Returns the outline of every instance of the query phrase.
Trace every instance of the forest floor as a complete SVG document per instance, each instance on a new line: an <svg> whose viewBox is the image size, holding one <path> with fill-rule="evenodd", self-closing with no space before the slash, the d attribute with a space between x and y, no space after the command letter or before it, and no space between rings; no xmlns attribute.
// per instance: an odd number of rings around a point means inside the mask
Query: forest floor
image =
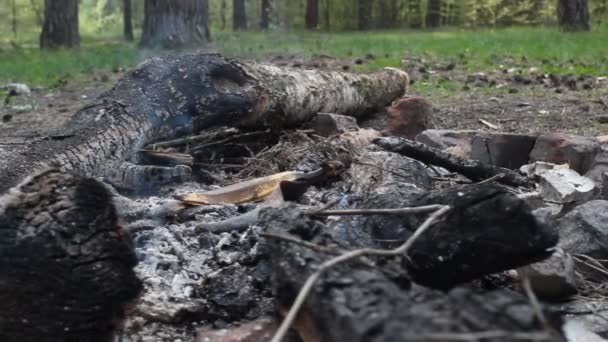
<svg viewBox="0 0 608 342"><path fill-rule="evenodd" d="M587 135L608 134L608 125L599 123L597 117L608 113L608 45L599 43L608 33L608 26L588 33L563 34L552 28L516 28L475 32L463 31L412 32L404 31L326 34L320 33L219 33L207 50L218 51L230 56L268 61L281 65L365 72L388 66L404 68L412 78L411 94L423 96L435 104L439 128L470 129L488 129L478 121L482 118L508 132L540 132L557 130ZM9 82L25 83L34 90L31 97L14 97L9 101L0 103L0 136L37 135L59 126L70 116L112 85L127 69L158 52L138 50L134 44L130 44L84 37L81 49L43 52L33 46L34 41L28 38L13 44L0 44L0 85ZM6 95L0 89L0 99L4 100Z"/></svg>

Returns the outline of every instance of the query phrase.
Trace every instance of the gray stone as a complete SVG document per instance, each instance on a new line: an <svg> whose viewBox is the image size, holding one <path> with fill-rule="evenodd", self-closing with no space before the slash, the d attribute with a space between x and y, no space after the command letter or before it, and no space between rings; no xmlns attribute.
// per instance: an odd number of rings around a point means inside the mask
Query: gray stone
<svg viewBox="0 0 608 342"><path fill-rule="evenodd" d="M570 168L576 171L580 174L586 173L591 167L594 161L595 157L602 149L596 139L562 133L547 133L538 136L533 149L530 153L530 162L539 161L543 161L558 164L568 163Z"/></svg>
<svg viewBox="0 0 608 342"><path fill-rule="evenodd" d="M541 262L536 263L517 269L519 277L528 277L535 293L539 298L547 300L563 300L577 293L576 280L574 266L574 262L571 256L558 248L551 257Z"/></svg>
<svg viewBox="0 0 608 342"><path fill-rule="evenodd" d="M566 168L557 168L545 171L540 174L540 179L539 190L544 199L562 204L574 202L582 203L598 197L600 193L599 189L591 179L579 175L576 171Z"/></svg>
<svg viewBox="0 0 608 342"><path fill-rule="evenodd" d="M595 157L591 166L589 170L585 175L587 177L593 180L598 186L603 187L603 179L602 174L608 172L608 150L602 149Z"/></svg>
<svg viewBox="0 0 608 342"><path fill-rule="evenodd" d="M528 163L530 152L534 146L536 139L536 135L527 134L495 133L481 132L472 138L472 142L471 159L475 159L485 163L511 169L516 169Z"/></svg>
<svg viewBox="0 0 608 342"><path fill-rule="evenodd" d="M583 254L596 259L608 259L608 201L600 200L596 200L588 202L577 207L557 221L557 226L560 237L559 246L567 252L571 254Z"/></svg>
<svg viewBox="0 0 608 342"><path fill-rule="evenodd" d="M328 137L350 131L355 131L359 129L356 121L353 117L330 113L318 113L314 118L307 126L313 129L318 136Z"/></svg>

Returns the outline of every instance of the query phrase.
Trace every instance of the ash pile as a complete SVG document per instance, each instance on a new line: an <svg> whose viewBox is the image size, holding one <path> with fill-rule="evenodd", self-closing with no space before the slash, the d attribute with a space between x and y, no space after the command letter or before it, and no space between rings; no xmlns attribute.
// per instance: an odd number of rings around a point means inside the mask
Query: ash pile
<svg viewBox="0 0 608 342"><path fill-rule="evenodd" d="M171 181L130 189L56 171L45 171L30 178L3 196L0 240L25 239L30 245L4 247L3 269L9 269L0 299L13 305L0 316L0 337L8 341L27 341L46 333L49 341L63 341L65 335L88 336L90 341L486 341L604 341L608 336L608 263L608 203L605 190L608 183L608 139L551 133L535 134L500 133L500 128L486 121L486 131L443 130L435 126L432 105L420 97L401 95L386 107L357 118L336 113L318 112L294 126L237 128L228 126L201 129L184 137L154 140L138 149L139 161L169 170L188 170ZM42 293L51 294L38 303L23 304L26 297ZM76 233L64 228L73 224L90 229ZM48 211L49 224L35 219L44 210ZM39 325L29 327L24 315ZM40 270L23 274L18 268ZM27 325L31 331L17 331Z"/></svg>

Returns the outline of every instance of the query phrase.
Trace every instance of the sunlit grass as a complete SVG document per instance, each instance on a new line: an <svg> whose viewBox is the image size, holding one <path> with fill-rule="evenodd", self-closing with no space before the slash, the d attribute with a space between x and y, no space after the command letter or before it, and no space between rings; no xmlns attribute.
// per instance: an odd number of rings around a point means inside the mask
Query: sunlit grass
<svg viewBox="0 0 608 342"><path fill-rule="evenodd" d="M429 31L385 31L330 33L288 32L247 32L241 33L219 32L215 34L213 43L204 49L216 50L235 57L259 57L278 54L295 54L309 56L324 54L347 59L373 54L376 58L359 69L371 70L387 66L400 66L402 58L419 57L427 59L450 59L458 62L458 67L470 71L484 71L501 67L534 66L545 72L599 75L608 75L608 27L601 27L587 33L563 33L554 28L515 28L473 31L455 30ZM0 82L12 81L52 86L65 77L80 77L89 73L130 67L155 52L137 50L137 43L123 43L118 33L109 31L98 34L84 33L80 49L51 51L40 51L36 48L37 34L20 33L18 44L22 48L15 48L5 40L0 41Z"/></svg>

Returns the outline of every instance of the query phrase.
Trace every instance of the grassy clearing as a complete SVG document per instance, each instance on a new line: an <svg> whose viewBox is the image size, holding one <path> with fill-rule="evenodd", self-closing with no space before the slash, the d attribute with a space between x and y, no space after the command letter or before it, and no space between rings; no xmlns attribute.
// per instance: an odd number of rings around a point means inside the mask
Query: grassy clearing
<svg viewBox="0 0 608 342"><path fill-rule="evenodd" d="M329 33L294 32L286 33L272 32L268 33L248 32L238 34L221 32L216 34L211 49L236 57L260 57L273 54L298 54L309 56L316 54L325 54L343 58L354 58L370 53L376 56L375 61L360 68L364 70L371 70L386 66L400 66L403 57L422 57L428 59L448 59L456 61L459 67L469 71L486 71L501 67L534 66L545 72L568 73L590 75L608 75L608 27L602 27L588 33L562 33L553 28L515 28L474 31L453 30L439 31L388 31ZM119 68L127 68L156 53L138 50L135 44L126 44L106 33L102 38L84 35L81 49L61 50L52 52L40 51L35 47L35 35L26 35L23 39L23 48L16 49L5 43L0 43L0 82L16 81L51 87L66 78L76 78L94 72L104 72ZM452 85L445 83L446 91L451 91Z"/></svg>

